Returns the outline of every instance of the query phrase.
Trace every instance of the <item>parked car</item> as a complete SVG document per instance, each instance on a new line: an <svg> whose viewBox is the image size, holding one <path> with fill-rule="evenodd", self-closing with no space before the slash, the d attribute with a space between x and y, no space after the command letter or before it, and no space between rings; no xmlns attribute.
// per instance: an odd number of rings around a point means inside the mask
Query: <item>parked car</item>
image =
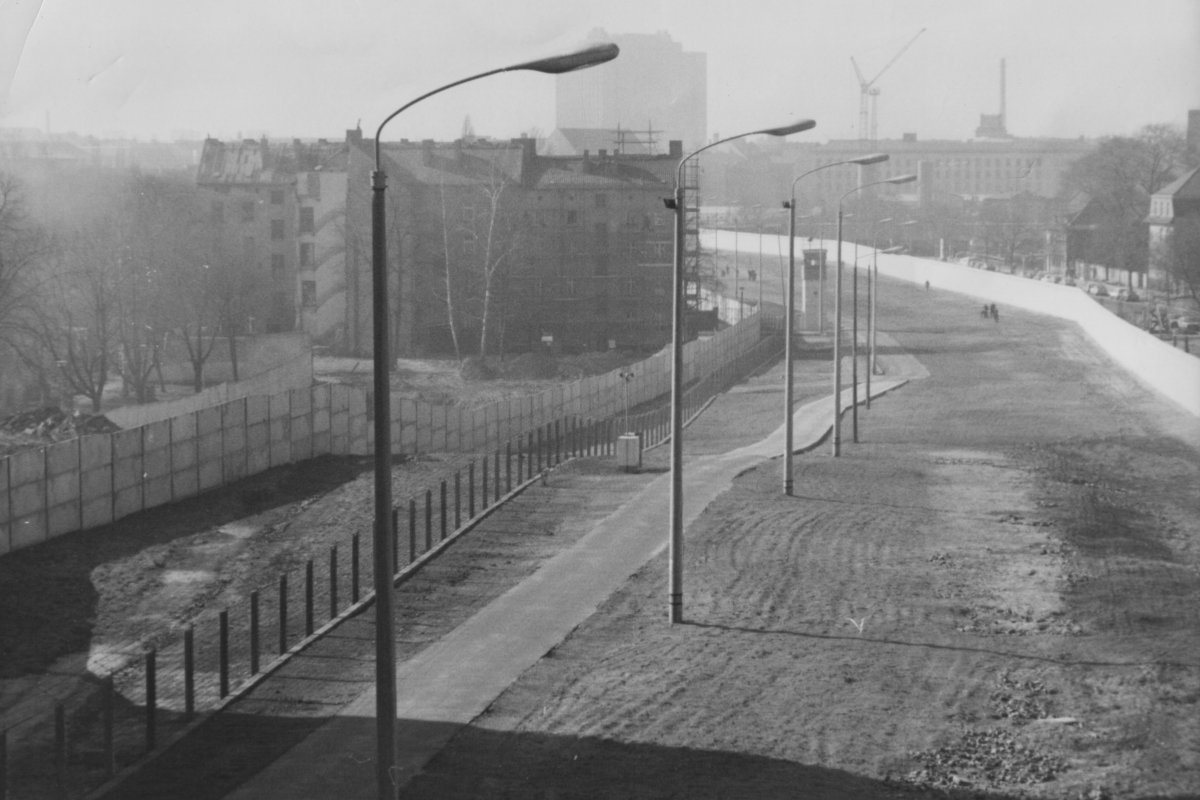
<svg viewBox="0 0 1200 800"><path fill-rule="evenodd" d="M1177 333L1190 334L1195 334L1200 333L1200 318L1189 315L1182 315L1171 320L1171 329Z"/></svg>
<svg viewBox="0 0 1200 800"><path fill-rule="evenodd" d="M1107 288L1104 284L1095 283L1089 283L1087 287L1088 293L1098 297L1106 297L1110 295Z"/></svg>
<svg viewBox="0 0 1200 800"><path fill-rule="evenodd" d="M1116 300L1129 301L1137 301L1141 298L1134 289L1123 287L1115 293Z"/></svg>

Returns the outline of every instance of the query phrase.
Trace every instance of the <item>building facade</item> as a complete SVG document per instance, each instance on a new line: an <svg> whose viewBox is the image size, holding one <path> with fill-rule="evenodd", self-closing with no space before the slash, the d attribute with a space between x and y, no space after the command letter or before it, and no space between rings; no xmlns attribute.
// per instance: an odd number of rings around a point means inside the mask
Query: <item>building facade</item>
<svg viewBox="0 0 1200 800"><path fill-rule="evenodd" d="M1200 168L1195 168L1151 195L1149 215L1146 220L1149 227L1149 282L1151 287L1158 289L1168 289L1172 284L1170 263L1176 259L1200 257L1200 242L1196 238L1200 233Z"/></svg>
<svg viewBox="0 0 1200 800"><path fill-rule="evenodd" d="M614 154L604 150L577 156L539 156L533 139L507 141L408 142L384 143L382 150L388 177L387 212L392 348L398 354L422 355L521 352L547 345L573 352L614 347L657 348L669 340L673 229L663 198L669 195L681 145L677 141L659 156ZM370 218L369 173L373 166L373 142L351 133L346 209L348 236L345 262L347 350L361 355L371 351L370 236L362 223Z"/></svg>
<svg viewBox="0 0 1200 800"><path fill-rule="evenodd" d="M1094 147L1093 141L1082 139L1003 138L959 141L939 140L922 141L910 133L901 139L871 142L856 140L836 140L823 143L791 142L761 142L736 165L726 165L723 174L714 175L712 194L727 197L744 206L776 201L787 196L793 178L814 168L875 152L888 153L889 161L869 167L849 167L820 170L797 184L797 208L828 207L837 203L838 198L862 183L904 173L919 174L920 180L911 191L924 198L953 196L966 203L1031 194L1043 197L1057 197L1062 187L1062 179L1069 165Z"/></svg>
<svg viewBox="0 0 1200 800"><path fill-rule="evenodd" d="M339 296L342 267L341 223L345 206L346 146L342 142L272 143L264 139L228 143L210 138L204 142L195 181L207 196L211 221L222 229L240 263L250 294L247 332L280 332L304 329L316 341L333 343L345 334L338 330L344 298Z"/></svg>

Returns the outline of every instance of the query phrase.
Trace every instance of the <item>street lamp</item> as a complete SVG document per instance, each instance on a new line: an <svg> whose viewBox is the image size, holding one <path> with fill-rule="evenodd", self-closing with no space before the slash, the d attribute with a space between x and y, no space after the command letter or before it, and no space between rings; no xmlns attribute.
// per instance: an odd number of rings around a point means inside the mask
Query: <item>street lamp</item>
<svg viewBox="0 0 1200 800"><path fill-rule="evenodd" d="M441 92L468 82L505 72L527 70L550 74L561 74L611 61L620 52L616 44L606 43L591 46L568 54L530 61L487 71L444 85L409 102L387 116L377 129L374 146L375 167L372 173L372 308L374 447L374 491L373 565L376 614L376 718L377 740L376 774L378 798L395 798L396 792L392 774L396 759L396 708L394 625L392 602L392 573L393 565L391 519L390 357L388 350L388 297L385 199L386 177L382 164L381 139L384 127L399 114L419 102Z"/></svg>
<svg viewBox="0 0 1200 800"><path fill-rule="evenodd" d="M835 290L835 325L833 345L834 377L833 395L834 411L832 438L832 456L840 456L841 373L840 350L842 305L841 301L842 291L842 259L843 203L849 195L869 187L884 184L901 184L915 181L918 177L912 173L877 181L866 183L852 189L841 196L838 202L837 255ZM857 408L857 383L852 390L852 402ZM855 423L857 418L855 410Z"/></svg>
<svg viewBox="0 0 1200 800"><path fill-rule="evenodd" d="M795 298L794 293L795 199L796 185L801 178L821 170L845 164L870 165L888 160L889 156L882 152L822 165L809 170L793 179L790 189L790 199L783 204L789 212L789 263L786 293L785 332L785 443L783 488L785 495L792 495L794 482L793 471L793 405L793 325ZM802 272L802 312L806 314L807 285Z"/></svg>
<svg viewBox="0 0 1200 800"><path fill-rule="evenodd" d="M685 224L685 200L682 174L686 162L705 150L735 139L761 134L782 137L814 128L814 120L804 119L786 126L747 132L715 141L689 153L680 160L676 170L674 196L664 200L666 206L674 211L675 218L672 359L671 416L671 487L669 565L669 620L673 623L682 621L682 542L683 520L682 471L682 387L684 320L683 275L683 259Z"/></svg>
<svg viewBox="0 0 1200 800"><path fill-rule="evenodd" d="M871 405L871 379L876 367L876 302L878 290L877 257L880 252L887 253L894 253L900 251L901 247L896 246L880 251L875 247L870 255L873 257L872 267L868 274L868 286L867 290L868 300L868 316L867 320L869 351L866 373L866 398L865 405L868 410ZM880 220L881 223L890 220Z"/></svg>
<svg viewBox="0 0 1200 800"><path fill-rule="evenodd" d="M871 348L866 371L866 392L865 405L869 410L871 402L871 393L870 389L871 377L874 367L873 333L874 309L872 271L868 269L867 292L867 339ZM879 226L892 221L892 217L887 217L876 222L873 227L872 253L876 254L878 250L878 238ZM857 342L857 264L856 262L853 293L855 298L854 315L854 338ZM857 361L855 360L854 380L857 384ZM872 263L877 269L877 257ZM854 440L858 442L856 426Z"/></svg>

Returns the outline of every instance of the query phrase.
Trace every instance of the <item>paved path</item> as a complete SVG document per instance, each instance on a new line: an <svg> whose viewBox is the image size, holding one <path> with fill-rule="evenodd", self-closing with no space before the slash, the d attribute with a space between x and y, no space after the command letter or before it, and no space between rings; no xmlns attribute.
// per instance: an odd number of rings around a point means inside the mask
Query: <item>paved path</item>
<svg viewBox="0 0 1200 800"><path fill-rule="evenodd" d="M397 667L400 758L397 785L402 786L438 753L460 727L468 724L524 672L591 615L606 598L667 545L670 473L663 473L573 545L434 644ZM228 796L226 800L261 800L375 796L374 691L360 694L329 721ZM757 443L730 452L697 458L685 465L685 527L744 470L782 451L783 427ZM829 397L800 406L794 416L794 442L798 451L819 442L832 426L832 401ZM905 383L901 377L872 383L873 397ZM848 405L850 390L844 390L844 405Z"/></svg>

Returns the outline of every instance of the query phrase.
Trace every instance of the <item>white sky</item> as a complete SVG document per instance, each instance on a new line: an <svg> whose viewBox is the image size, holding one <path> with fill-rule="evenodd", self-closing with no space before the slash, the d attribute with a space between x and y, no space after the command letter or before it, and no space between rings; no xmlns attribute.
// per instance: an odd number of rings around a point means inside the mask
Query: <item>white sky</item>
<svg viewBox="0 0 1200 800"><path fill-rule="evenodd" d="M912 130L922 138L970 138L981 114L999 111L999 59L1007 58L1008 131L1017 135L1074 137L1132 133L1145 124L1164 122L1183 126L1188 108L1200 108L1200 0L605 0L138 0L0 0L0 124L104 135L173 138L177 132L223 137L258 135L339 138L360 119L368 137L389 112L426 91L479 71L575 49L595 26L613 33L667 32L686 49L708 53L709 133L726 135L811 117L819 122L811 141L855 136L860 92L849 57L854 56L870 79L922 28L928 29L879 80L879 135L888 139ZM424 102L389 124L385 138L456 139L468 113L478 134L507 138L535 128L546 134L554 129L554 77L513 72L455 89Z"/></svg>

